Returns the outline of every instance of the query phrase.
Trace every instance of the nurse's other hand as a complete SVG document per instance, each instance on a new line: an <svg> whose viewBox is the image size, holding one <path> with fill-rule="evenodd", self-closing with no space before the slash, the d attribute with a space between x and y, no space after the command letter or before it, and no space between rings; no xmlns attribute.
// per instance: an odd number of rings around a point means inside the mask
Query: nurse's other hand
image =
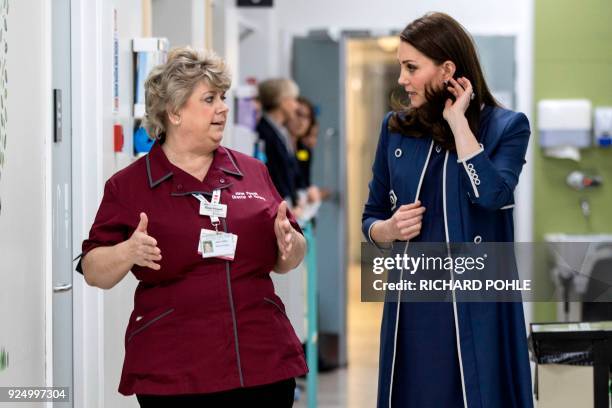
<svg viewBox="0 0 612 408"><path fill-rule="evenodd" d="M308 203L313 203L321 201L321 195L320 191L318 187L313 185L314 186L310 186L307 190L307 195Z"/></svg>
<svg viewBox="0 0 612 408"><path fill-rule="evenodd" d="M274 229L279 250L281 255L281 259L285 260L289 255L293 246L294 236L294 230L286 214L287 210L287 203L283 200L279 205L274 225Z"/></svg>
<svg viewBox="0 0 612 408"><path fill-rule="evenodd" d="M156 270L160 270L160 265L154 262L161 260L161 251L157 246L157 241L147 233L148 219L147 215L143 211L140 214L140 221L136 229L130 238L126 241L128 254L131 263L144 267Z"/></svg>
<svg viewBox="0 0 612 408"><path fill-rule="evenodd" d="M420 200L414 203L400 206L398 210L386 222L387 237L389 238L389 242L396 240L409 240L419 235L422 224L422 215L425 211L425 207L421 205Z"/></svg>

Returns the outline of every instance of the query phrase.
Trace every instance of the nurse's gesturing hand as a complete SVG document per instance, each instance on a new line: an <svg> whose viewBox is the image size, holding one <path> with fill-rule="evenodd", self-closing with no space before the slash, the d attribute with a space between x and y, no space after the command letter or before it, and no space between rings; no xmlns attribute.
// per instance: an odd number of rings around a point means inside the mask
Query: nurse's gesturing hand
<svg viewBox="0 0 612 408"><path fill-rule="evenodd" d="M274 270L279 273L283 273L295 268L302 260L304 256L306 246L304 237L293 228L287 216L287 203L283 200L279 205L274 223L274 228L279 254Z"/></svg>
<svg viewBox="0 0 612 408"><path fill-rule="evenodd" d="M157 245L157 241L147 233L148 219L145 213L141 213L139 224L130 238L113 246L101 246L93 249L82 257L82 267L86 282L90 285L104 289L110 289L123 279L134 265L144 266L159 271L160 265L154 262L161 260L161 252Z"/></svg>
<svg viewBox="0 0 612 408"><path fill-rule="evenodd" d="M136 229L128 241L127 241L132 263L143 267L147 267L156 270L160 270L160 265L154 262L161 260L161 251L157 246L157 241L147 233L148 219L147 215L142 211L140 214L140 221Z"/></svg>
<svg viewBox="0 0 612 408"><path fill-rule="evenodd" d="M285 260L290 252L293 244L294 231L286 214L287 208L287 203L284 201L279 204L274 226L277 242L281 257L281 259Z"/></svg>

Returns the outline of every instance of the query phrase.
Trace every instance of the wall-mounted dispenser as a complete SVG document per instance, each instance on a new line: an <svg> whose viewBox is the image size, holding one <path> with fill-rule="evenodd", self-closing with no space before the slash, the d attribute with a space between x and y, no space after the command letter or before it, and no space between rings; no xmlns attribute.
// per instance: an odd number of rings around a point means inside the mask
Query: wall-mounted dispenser
<svg viewBox="0 0 612 408"><path fill-rule="evenodd" d="M596 107L594 111L594 141L597 146L607 147L612 145L612 107Z"/></svg>
<svg viewBox="0 0 612 408"><path fill-rule="evenodd" d="M166 61L169 44L167 38L133 38L134 65L135 69L134 76L134 117L138 119L144 115L144 83L149 73L153 67Z"/></svg>
<svg viewBox="0 0 612 408"><path fill-rule="evenodd" d="M591 101L583 99L572 99L560 100L541 100L538 104L538 127L540 134L540 145L545 148L561 146L571 146L579 148L585 148L591 146L591 112L592 110Z"/></svg>
<svg viewBox="0 0 612 408"><path fill-rule="evenodd" d="M151 148L153 144L153 140L149 138L145 129L141 126L143 117L145 113L145 92L144 85L145 81L153 67L166 62L169 45L169 41L165 38L154 38L134 38L132 46L134 61L134 96L133 115L135 120L134 124L133 141L133 153L138 156L146 154Z"/></svg>
<svg viewBox="0 0 612 408"><path fill-rule="evenodd" d="M564 99L554 100L541 100L538 104L538 120L539 140L544 156L580 161L580 148L585 148L591 146L591 134L592 125L591 113L592 109L590 100L578 99Z"/></svg>

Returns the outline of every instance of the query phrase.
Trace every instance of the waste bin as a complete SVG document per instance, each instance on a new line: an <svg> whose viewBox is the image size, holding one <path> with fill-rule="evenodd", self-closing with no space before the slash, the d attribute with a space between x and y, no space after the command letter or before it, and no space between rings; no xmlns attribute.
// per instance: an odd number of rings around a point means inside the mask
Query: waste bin
<svg viewBox="0 0 612 408"><path fill-rule="evenodd" d="M600 322L556 323L531 323L529 347L532 360L537 362L534 392L538 401L538 408L571 408L577 407L610 408L610 367L612 363L612 321Z"/></svg>

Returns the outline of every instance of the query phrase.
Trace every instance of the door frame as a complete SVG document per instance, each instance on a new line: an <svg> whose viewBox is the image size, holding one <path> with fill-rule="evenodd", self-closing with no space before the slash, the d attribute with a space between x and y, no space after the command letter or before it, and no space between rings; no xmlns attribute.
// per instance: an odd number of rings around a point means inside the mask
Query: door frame
<svg viewBox="0 0 612 408"><path fill-rule="evenodd" d="M73 173L72 177L73 239L74 256L79 255L82 241L93 221L103 189L103 147L104 131L102 109L106 94L110 91L110 85L105 85L103 73L105 41L112 41L111 27L105 27L104 9L104 0L71 0L72 106L72 126L73 130L72 149ZM89 287L78 273L74 271L73 286L73 360L74 384L73 395L74 407L104 407L104 293L100 289Z"/></svg>
<svg viewBox="0 0 612 408"><path fill-rule="evenodd" d="M43 127L45 145L44 150L44 195L45 199L44 234L44 263L43 268L44 272L45 338L45 386L49 387L53 385L53 295L53 266L52 262L53 244L52 214L53 208L52 163L53 117L53 109L52 102L53 98L52 63L52 11L50 2L42 2L43 32L47 33L44 40L43 60L44 74L43 85L48 103L44 104L44 113L46 126ZM46 402L45 407L52 407L52 402Z"/></svg>

